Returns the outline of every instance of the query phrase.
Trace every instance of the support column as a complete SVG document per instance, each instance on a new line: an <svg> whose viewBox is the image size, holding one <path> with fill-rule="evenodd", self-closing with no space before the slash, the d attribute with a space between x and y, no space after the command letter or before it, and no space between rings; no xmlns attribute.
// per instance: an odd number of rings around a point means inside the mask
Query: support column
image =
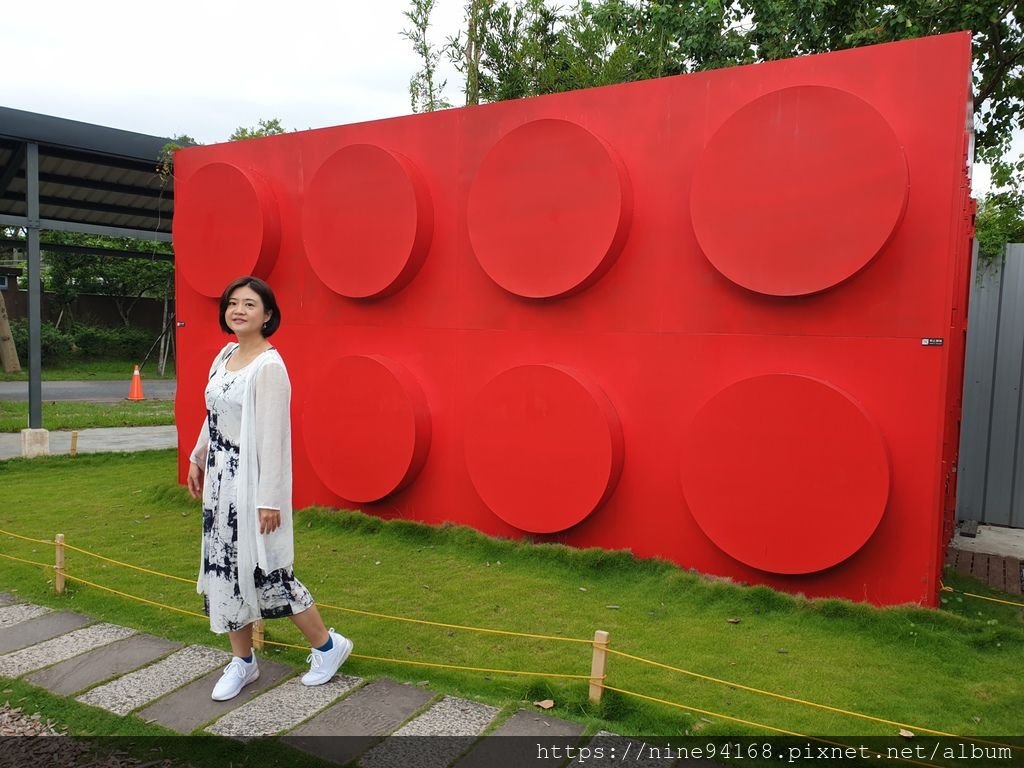
<svg viewBox="0 0 1024 768"><path fill-rule="evenodd" d="M29 378L28 405L29 428L22 433L23 456L49 454L48 432L42 428L41 367L41 266L39 184L39 148L37 143L27 143L26 178L28 283Z"/></svg>

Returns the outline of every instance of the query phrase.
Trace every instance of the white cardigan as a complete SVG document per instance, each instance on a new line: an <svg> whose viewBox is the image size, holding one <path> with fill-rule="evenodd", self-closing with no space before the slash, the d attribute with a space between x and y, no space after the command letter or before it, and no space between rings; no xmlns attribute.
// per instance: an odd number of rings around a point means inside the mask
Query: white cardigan
<svg viewBox="0 0 1024 768"><path fill-rule="evenodd" d="M238 520L238 564L239 586L243 602L259 610L253 573L257 566L266 574L282 568L292 568L294 561L292 518L292 498L290 407L290 383L284 363L278 351L272 348L262 353L244 368L245 384L241 416L240 453L236 480ZM205 471L209 440L209 422L204 418L203 427L190 459ZM280 526L270 534L259 534L259 512L260 508L280 510ZM216 357L210 369L210 378L238 347L238 343L229 343ZM201 553L201 563L196 592L204 593L204 575L202 565L205 553ZM204 475L204 484L210 479Z"/></svg>

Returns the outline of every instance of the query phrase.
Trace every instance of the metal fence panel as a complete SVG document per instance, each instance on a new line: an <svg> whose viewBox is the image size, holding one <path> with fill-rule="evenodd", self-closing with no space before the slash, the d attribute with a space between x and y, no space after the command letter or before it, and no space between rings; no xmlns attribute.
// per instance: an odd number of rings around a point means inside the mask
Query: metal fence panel
<svg viewBox="0 0 1024 768"><path fill-rule="evenodd" d="M1004 265L996 346L995 371L985 503L985 521L992 524L1010 525L1013 505L1013 484L1019 423L1022 352L1021 341L1024 337L1024 270L1021 263L1024 246L1014 246L1008 249Z"/></svg>
<svg viewBox="0 0 1024 768"><path fill-rule="evenodd" d="M969 318L958 485L958 519L975 520L988 524L1024 527L1024 469L1020 465L1024 452L1024 434L1021 429L1022 397L1022 376L1024 372L1024 245L1010 245L1001 268L982 270L981 277L973 282Z"/></svg>
<svg viewBox="0 0 1024 768"><path fill-rule="evenodd" d="M1002 271L998 268L979 267L977 243L974 248L968 323L957 484L957 517L963 520L982 520L983 516L995 358L995 347Z"/></svg>

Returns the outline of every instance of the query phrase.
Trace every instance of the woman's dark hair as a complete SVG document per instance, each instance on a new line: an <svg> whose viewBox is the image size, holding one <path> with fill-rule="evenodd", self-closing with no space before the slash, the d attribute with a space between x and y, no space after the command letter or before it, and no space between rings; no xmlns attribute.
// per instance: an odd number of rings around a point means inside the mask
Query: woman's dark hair
<svg viewBox="0 0 1024 768"><path fill-rule="evenodd" d="M225 315L231 294L236 290L242 287L248 287L260 296L265 310L272 314L263 327L262 334L264 338L270 337L279 328L281 320L281 313L272 289L265 281L253 276L245 276L236 279L226 287L220 299L220 309L219 320L220 326L225 333L233 333L225 320Z"/></svg>

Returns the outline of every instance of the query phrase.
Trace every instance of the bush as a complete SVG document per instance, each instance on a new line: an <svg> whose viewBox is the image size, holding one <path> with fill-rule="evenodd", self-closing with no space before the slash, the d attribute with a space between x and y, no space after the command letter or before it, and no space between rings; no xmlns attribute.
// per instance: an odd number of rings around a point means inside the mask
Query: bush
<svg viewBox="0 0 1024 768"><path fill-rule="evenodd" d="M43 364L59 362L67 359L71 356L73 344L71 339L49 322L42 322L40 340L41 360ZM29 354L28 343L28 323L26 319L10 321L12 335L22 365L27 367Z"/></svg>
<svg viewBox="0 0 1024 768"><path fill-rule="evenodd" d="M79 325L66 332L57 329L52 323L44 322L41 327L41 356L43 365L64 362L75 359L86 360L124 360L141 361L157 337L153 332L135 328L118 327L114 328L85 325ZM16 320L11 322L12 335L23 367L28 365L28 320Z"/></svg>
<svg viewBox="0 0 1024 768"><path fill-rule="evenodd" d="M155 338L150 332L134 328L108 328L93 326L79 326L73 331L74 344L77 349L77 354L83 359L141 360L152 344Z"/></svg>

